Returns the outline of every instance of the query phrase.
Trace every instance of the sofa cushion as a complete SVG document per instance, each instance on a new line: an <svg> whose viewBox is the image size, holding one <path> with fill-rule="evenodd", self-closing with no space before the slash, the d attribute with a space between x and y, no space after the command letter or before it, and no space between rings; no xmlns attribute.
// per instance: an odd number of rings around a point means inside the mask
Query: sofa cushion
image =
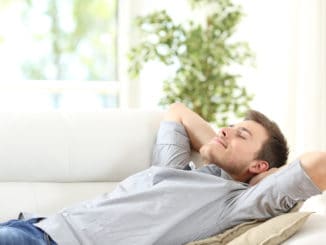
<svg viewBox="0 0 326 245"><path fill-rule="evenodd" d="M0 204L0 223L8 220L17 218L20 212L26 212L42 216L50 215L64 208L86 200L93 199L105 193L110 192L114 189L117 183L115 182L102 182L62 183L30 182L4 182L0 184L1 201Z"/></svg>
<svg viewBox="0 0 326 245"><path fill-rule="evenodd" d="M243 234L244 234L245 237L246 232L255 227L259 225L261 225L262 229L264 229L266 225L263 225L265 221L261 220L251 220L253 221L244 222L227 230L222 233L216 235L209 238L192 242L186 245L221 245L229 243L229 242ZM290 213L295 213L301 209L304 203L305 202L301 201L296 204L289 212ZM281 216L279 216L272 218L273 222L273 223L277 223L280 218L279 217ZM283 227L276 226L280 228L281 230L282 228ZM268 222L267 227L269 224ZM304 219L303 222L305 221ZM302 226L298 227L299 228ZM243 243L238 243L241 244Z"/></svg>
<svg viewBox="0 0 326 245"><path fill-rule="evenodd" d="M244 244L257 245L273 245L279 244L287 239L297 232L305 222L308 217L310 216L311 212L294 212L280 215L272 218L266 221L262 221L254 220L249 222L245 222L225 231L225 232L209 238L189 243L186 245L222 245L226 244L231 245L240 245Z"/></svg>
<svg viewBox="0 0 326 245"><path fill-rule="evenodd" d="M249 230L233 240L228 244L231 245L243 244L260 245L277 245L281 243L286 240L293 235L300 229L307 219L312 213L310 212L296 212L294 213L286 213L268 220Z"/></svg>

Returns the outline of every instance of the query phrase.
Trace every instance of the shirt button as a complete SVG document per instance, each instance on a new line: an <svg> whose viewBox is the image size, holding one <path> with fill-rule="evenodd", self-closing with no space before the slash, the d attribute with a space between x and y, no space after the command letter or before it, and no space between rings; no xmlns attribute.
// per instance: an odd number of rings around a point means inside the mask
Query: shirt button
<svg viewBox="0 0 326 245"><path fill-rule="evenodd" d="M67 212L63 212L62 214L65 218L66 217L69 215Z"/></svg>

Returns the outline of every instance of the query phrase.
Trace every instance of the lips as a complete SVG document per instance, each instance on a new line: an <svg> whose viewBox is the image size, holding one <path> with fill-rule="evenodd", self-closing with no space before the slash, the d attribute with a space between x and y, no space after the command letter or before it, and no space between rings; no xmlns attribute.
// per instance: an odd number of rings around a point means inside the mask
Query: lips
<svg viewBox="0 0 326 245"><path fill-rule="evenodd" d="M215 143L220 144L225 148L226 148L226 144L221 138L217 137L214 138Z"/></svg>

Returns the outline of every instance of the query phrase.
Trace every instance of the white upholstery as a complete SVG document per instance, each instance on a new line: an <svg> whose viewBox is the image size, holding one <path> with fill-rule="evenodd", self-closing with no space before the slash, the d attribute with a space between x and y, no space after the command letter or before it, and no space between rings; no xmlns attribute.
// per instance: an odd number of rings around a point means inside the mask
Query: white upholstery
<svg viewBox="0 0 326 245"><path fill-rule="evenodd" d="M316 212L311 215L303 226L296 235L293 236L284 243L284 245L289 245L291 244L296 245L319 244L324 244L326 240L326 193L325 190L322 194L318 195L312 197L306 201L304 203L300 209L300 211L307 212Z"/></svg>
<svg viewBox="0 0 326 245"><path fill-rule="evenodd" d="M159 112L136 110L106 110L95 112L47 112L33 113L29 112L11 113L0 113L0 192L1 196L0 209L0 221L16 217L20 211L26 211L43 215L49 214L61 208L79 201L94 197L99 194L112 190L117 183L132 174L148 167L150 162L152 148L163 113Z"/></svg>
<svg viewBox="0 0 326 245"><path fill-rule="evenodd" d="M141 111L126 111L111 110L95 113L70 113L56 112L40 113L0 114L0 158L1 162L0 181L36 181L59 182L110 181L119 181L133 173L149 166L152 145L161 117L161 113ZM129 163L122 167L121 163Z"/></svg>

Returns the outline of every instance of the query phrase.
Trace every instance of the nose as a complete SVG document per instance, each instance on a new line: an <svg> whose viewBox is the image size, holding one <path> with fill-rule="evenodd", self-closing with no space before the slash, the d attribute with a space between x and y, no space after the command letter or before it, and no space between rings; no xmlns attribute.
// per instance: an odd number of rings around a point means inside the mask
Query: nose
<svg viewBox="0 0 326 245"><path fill-rule="evenodd" d="M221 128L220 131L220 137L227 138L229 135L229 131L227 127L223 127L225 128Z"/></svg>
<svg viewBox="0 0 326 245"><path fill-rule="evenodd" d="M219 135L220 137L229 139L233 137L235 134L235 128L234 130L233 126L229 126L227 127L221 128L219 132Z"/></svg>

